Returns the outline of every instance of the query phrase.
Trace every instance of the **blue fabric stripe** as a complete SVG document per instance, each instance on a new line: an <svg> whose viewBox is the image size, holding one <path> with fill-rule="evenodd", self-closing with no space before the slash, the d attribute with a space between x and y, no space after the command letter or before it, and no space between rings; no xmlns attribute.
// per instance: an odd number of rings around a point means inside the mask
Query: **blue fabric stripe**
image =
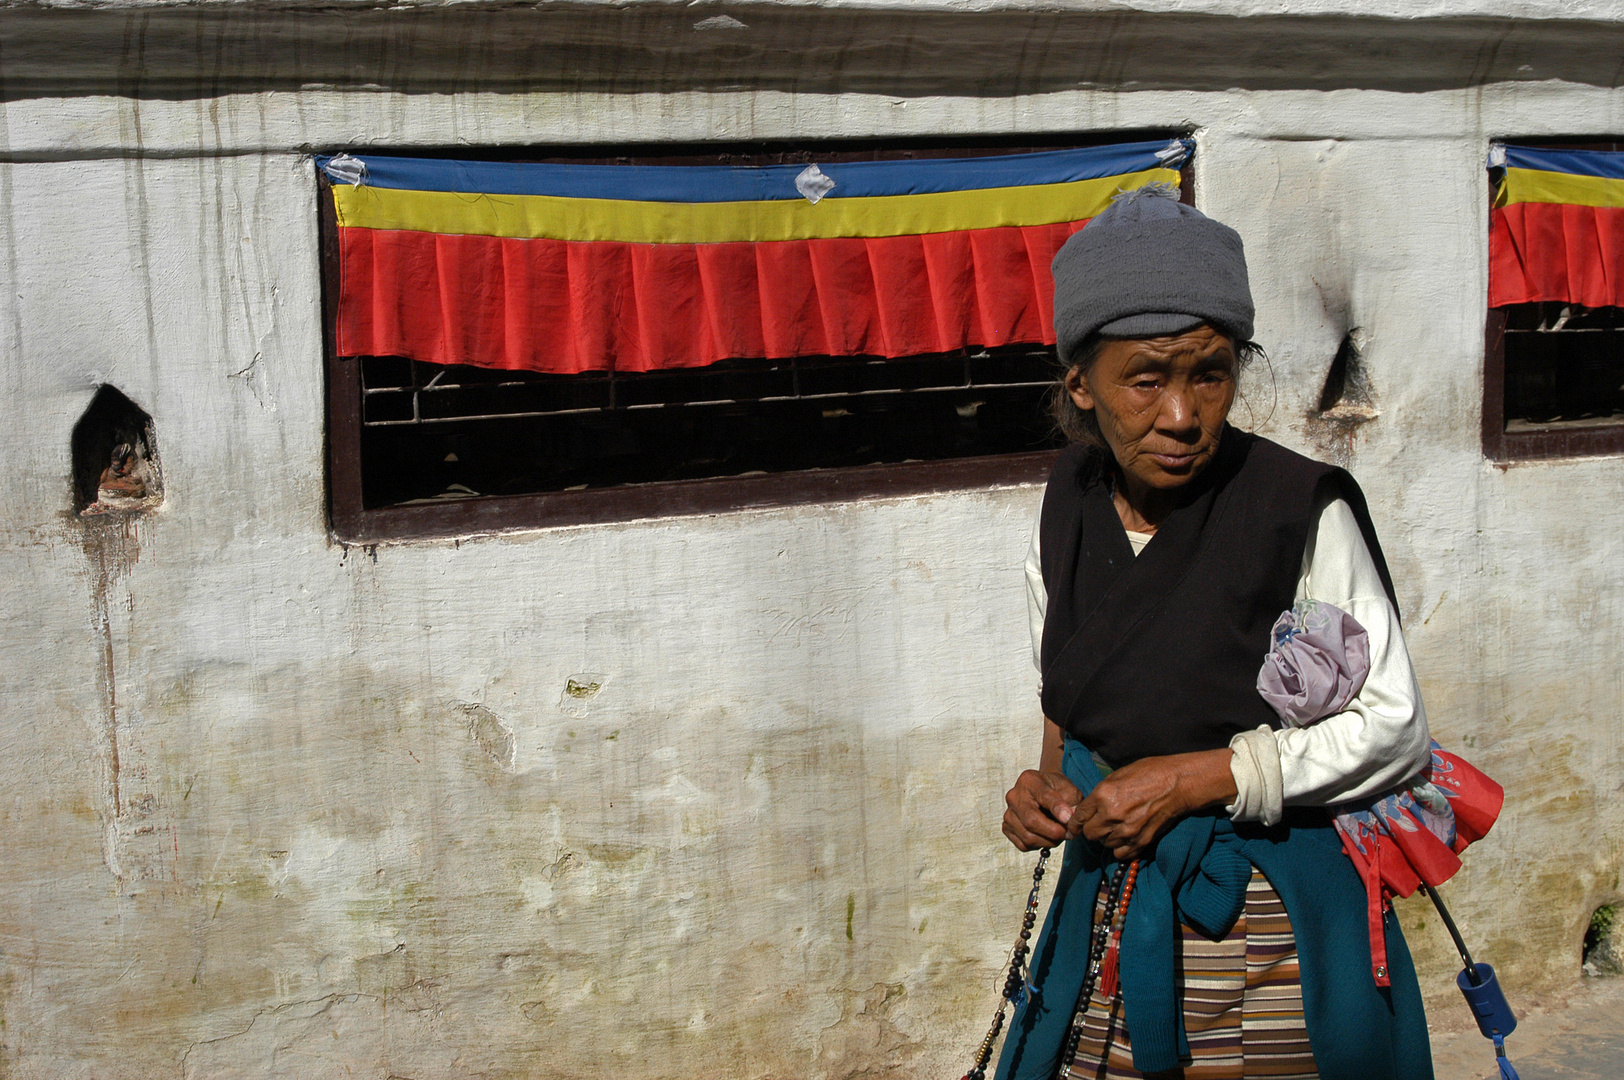
<svg viewBox="0 0 1624 1080"><path fill-rule="evenodd" d="M794 180L806 165L731 166L645 166L511 163L355 155L366 165L366 184L383 188L485 194L526 195L693 203L799 199ZM1166 139L1077 149L969 158L905 160L819 164L820 170L837 184L827 198L906 195L1070 182L1143 171L1163 164L1155 155L1171 145ZM1181 140L1186 156L1193 151L1193 140ZM331 156L316 157L318 167L326 168Z"/></svg>
<svg viewBox="0 0 1624 1080"><path fill-rule="evenodd" d="M1505 145L1506 165L1510 167L1624 180L1624 152L1560 150Z"/></svg>

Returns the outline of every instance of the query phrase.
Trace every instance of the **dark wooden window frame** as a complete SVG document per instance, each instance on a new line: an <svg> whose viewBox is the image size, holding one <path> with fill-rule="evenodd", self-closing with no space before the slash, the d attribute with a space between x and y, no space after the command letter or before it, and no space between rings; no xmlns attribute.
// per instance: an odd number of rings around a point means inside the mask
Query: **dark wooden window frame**
<svg viewBox="0 0 1624 1080"><path fill-rule="evenodd" d="M1505 341L1508 318L1504 309L1488 307L1486 321L1483 378L1482 439L1484 456L1496 462L1508 463L1525 460L1543 460L1624 453L1624 423L1588 426L1553 424L1541 430L1507 432L1505 411L1506 389ZM1598 140L1594 137L1502 138L1496 142L1564 149L1617 151L1624 150L1624 143ZM1493 190L1489 196L1492 209Z"/></svg>
<svg viewBox="0 0 1624 1080"><path fill-rule="evenodd" d="M362 402L359 358L340 357L334 348L338 271L337 219L326 178L316 169L323 268L323 311L326 376L328 496L332 533L341 543L366 543L474 535L513 530L603 524L651 518L701 515L799 504L828 503L1036 483L1045 480L1059 451L1051 451L639 484L584 490L470 498L434 503L366 508L362 490ZM1041 137L1029 135L1010 139L854 140L844 144L858 150L884 145L908 153L912 142L920 148L917 157L942 156L974 146L994 147L1003 152L1181 137L1182 133L1162 131L1055 135L1034 147ZM687 147L575 148L547 152L530 149L509 154L510 159L600 162L617 157L630 163L713 162L726 143ZM1194 204L1193 172L1186 164L1181 177L1181 200ZM738 146L741 155L771 149L771 143ZM826 146L815 153L827 161ZM467 155L466 148L444 156Z"/></svg>

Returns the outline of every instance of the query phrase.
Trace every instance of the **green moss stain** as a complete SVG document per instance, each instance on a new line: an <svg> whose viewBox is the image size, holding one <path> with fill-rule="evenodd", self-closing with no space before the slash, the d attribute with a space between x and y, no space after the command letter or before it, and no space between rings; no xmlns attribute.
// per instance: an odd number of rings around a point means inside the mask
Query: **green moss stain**
<svg viewBox="0 0 1624 1080"><path fill-rule="evenodd" d="M855 893L853 892L848 894L848 898L846 908L846 926L845 933L848 941L854 940Z"/></svg>

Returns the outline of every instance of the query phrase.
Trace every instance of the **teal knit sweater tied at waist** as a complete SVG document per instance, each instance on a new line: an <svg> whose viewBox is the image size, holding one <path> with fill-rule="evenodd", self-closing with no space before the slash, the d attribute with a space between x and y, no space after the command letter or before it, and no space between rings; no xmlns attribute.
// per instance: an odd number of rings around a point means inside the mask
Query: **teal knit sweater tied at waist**
<svg viewBox="0 0 1624 1080"><path fill-rule="evenodd" d="M1306 1024L1321 1080L1431 1080L1433 1073L1426 1024L1412 962L1392 913L1386 925L1390 988L1377 987L1372 978L1364 886L1343 851L1329 816L1317 808L1300 808L1275 827L1233 822L1216 812L1184 817L1158 841L1153 857L1143 862L1126 916L1120 958L1122 1003L1136 1071L1170 1070L1189 1060L1176 968L1182 922L1215 939L1228 934L1242 911L1253 866L1266 876L1283 901L1296 938ZM1032 955L1032 994L1013 1016L995 1080L1052 1080L1085 977L1094 904L1103 876L1115 869L1108 853L1085 839L1068 840L1049 913ZM1085 795L1101 780L1100 771L1080 741L1066 739L1063 772Z"/></svg>

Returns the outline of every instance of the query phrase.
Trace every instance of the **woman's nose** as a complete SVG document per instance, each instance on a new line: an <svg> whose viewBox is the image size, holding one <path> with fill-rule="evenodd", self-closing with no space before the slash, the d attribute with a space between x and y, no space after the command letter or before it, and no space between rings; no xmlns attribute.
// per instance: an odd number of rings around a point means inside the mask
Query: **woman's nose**
<svg viewBox="0 0 1624 1080"><path fill-rule="evenodd" d="M1173 431L1185 431L1198 426L1195 404L1192 394L1187 388L1175 386L1169 388L1164 395L1162 408L1158 417L1161 427Z"/></svg>

